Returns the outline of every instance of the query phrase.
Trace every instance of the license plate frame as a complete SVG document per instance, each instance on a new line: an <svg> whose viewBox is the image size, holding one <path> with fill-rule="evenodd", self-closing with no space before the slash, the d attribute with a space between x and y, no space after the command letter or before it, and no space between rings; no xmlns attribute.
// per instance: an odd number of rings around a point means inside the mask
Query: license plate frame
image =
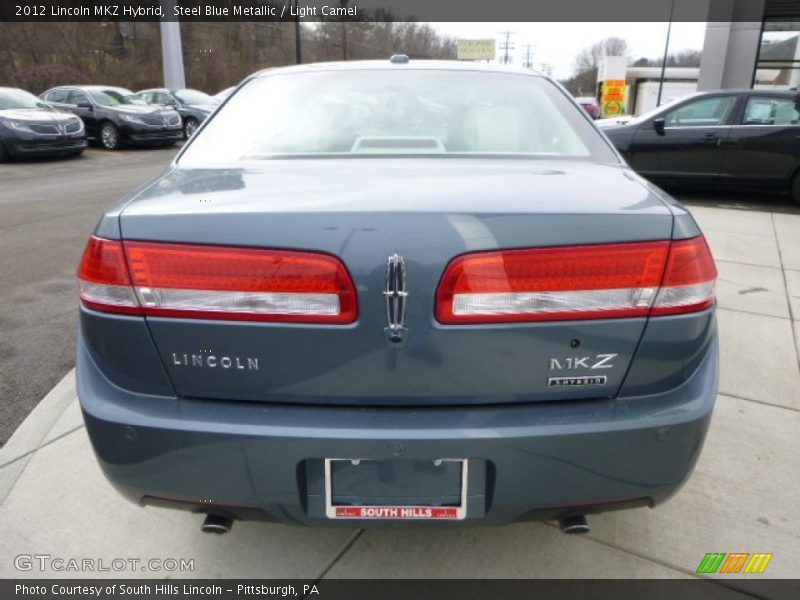
<svg viewBox="0 0 800 600"><path fill-rule="evenodd" d="M410 520L415 521L425 520L448 521L456 521L465 519L467 512L468 459L460 458L436 459L445 462L456 462L461 463L461 479L460 504L456 506L418 505L357 505L333 504L332 463L339 461L368 461L372 459L334 458L326 458L324 468L325 500L325 510L327 519L346 520L396 521Z"/></svg>

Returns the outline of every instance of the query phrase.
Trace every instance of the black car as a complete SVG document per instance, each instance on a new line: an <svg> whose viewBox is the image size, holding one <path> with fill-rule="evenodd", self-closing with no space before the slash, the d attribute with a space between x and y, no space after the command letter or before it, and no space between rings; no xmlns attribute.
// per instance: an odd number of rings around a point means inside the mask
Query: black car
<svg viewBox="0 0 800 600"><path fill-rule="evenodd" d="M721 186L790 192L795 200L800 202L800 101L795 91L745 90L702 93L678 100L621 125L602 128L606 134L637 172L661 185Z"/></svg>
<svg viewBox="0 0 800 600"><path fill-rule="evenodd" d="M81 120L70 114L59 112L39 100L36 96L17 88L0 87L0 162L11 156L77 155L83 152L87 144L84 126Z"/></svg>
<svg viewBox="0 0 800 600"><path fill-rule="evenodd" d="M83 120L88 138L99 143L106 149L116 149L125 144L171 145L183 138L183 129L181 117L175 110L152 106L134 98L132 92L123 88L107 86L62 86L47 91L40 97L54 107L74 113Z"/></svg>
<svg viewBox="0 0 800 600"><path fill-rule="evenodd" d="M207 94L193 89L170 90L162 88L144 90L136 93L135 97L149 104L155 104L174 108L182 116L184 131L184 138L187 139L192 136L201 123L217 108L219 102Z"/></svg>

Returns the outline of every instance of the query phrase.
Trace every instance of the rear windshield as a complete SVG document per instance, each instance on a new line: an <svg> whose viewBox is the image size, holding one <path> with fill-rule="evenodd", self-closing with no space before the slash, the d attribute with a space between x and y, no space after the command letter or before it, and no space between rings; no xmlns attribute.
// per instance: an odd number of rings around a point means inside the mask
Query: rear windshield
<svg viewBox="0 0 800 600"><path fill-rule="evenodd" d="M251 80L234 96L192 142L180 159L181 164L198 165L278 158L318 156L507 155L617 161L616 156L581 111L556 86L544 78L520 74L472 71L371 69L277 74Z"/></svg>

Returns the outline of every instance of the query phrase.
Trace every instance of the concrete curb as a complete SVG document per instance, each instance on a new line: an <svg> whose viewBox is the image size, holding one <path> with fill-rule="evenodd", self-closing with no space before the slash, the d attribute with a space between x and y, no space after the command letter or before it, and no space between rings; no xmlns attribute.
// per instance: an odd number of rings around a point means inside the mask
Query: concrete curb
<svg viewBox="0 0 800 600"><path fill-rule="evenodd" d="M0 451L0 506L2 506L31 457L44 441L48 434L70 404L76 399L75 370L71 369L62 379L41 401L17 429Z"/></svg>

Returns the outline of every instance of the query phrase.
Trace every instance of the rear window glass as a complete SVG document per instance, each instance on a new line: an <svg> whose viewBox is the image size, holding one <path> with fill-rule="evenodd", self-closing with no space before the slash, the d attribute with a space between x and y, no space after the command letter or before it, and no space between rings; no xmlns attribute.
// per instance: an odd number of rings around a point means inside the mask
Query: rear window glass
<svg viewBox="0 0 800 600"><path fill-rule="evenodd" d="M742 124L749 125L797 125L800 118L800 114L797 109L796 103L794 99L786 99L774 97L753 97L748 99Z"/></svg>
<svg viewBox="0 0 800 600"><path fill-rule="evenodd" d="M466 72L443 70L410 70L374 69L277 74L251 80L232 98L187 148L179 162L191 165L302 156L427 155L511 155L616 160L613 152L578 108L554 84L540 77L509 73Z"/></svg>

